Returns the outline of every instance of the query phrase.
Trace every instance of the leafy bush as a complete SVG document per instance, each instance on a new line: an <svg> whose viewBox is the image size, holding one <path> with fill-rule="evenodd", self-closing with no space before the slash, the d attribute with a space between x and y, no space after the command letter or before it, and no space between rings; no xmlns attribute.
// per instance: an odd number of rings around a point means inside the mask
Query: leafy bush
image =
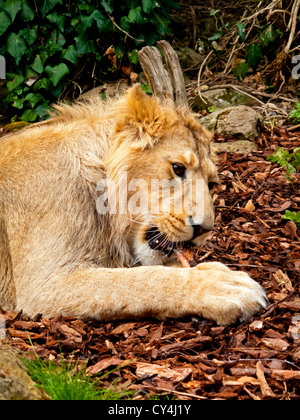
<svg viewBox="0 0 300 420"><path fill-rule="evenodd" d="M293 182L291 176L292 173L296 173L296 171L300 169L300 147L296 148L290 153L288 151L284 150L280 147L278 147L277 151L273 154L268 157L268 160L275 163L279 164L280 166L285 168L286 172L285 176L291 182L293 189L294 187Z"/></svg>
<svg viewBox="0 0 300 420"><path fill-rule="evenodd" d="M264 56L272 54L272 48L276 50L277 44L275 41L278 41L282 33L279 29L275 29L273 25L266 25L258 31L257 38L256 42L252 42L246 49L246 62L242 62L237 64L237 66L233 68L233 73L235 77L239 80L244 80L251 67L255 72ZM237 26L242 43L245 41L246 31L246 26L242 23L238 21Z"/></svg>
<svg viewBox="0 0 300 420"><path fill-rule="evenodd" d="M7 66L8 94L4 101L6 108L16 114L15 119L20 116L21 120L30 122L46 118L50 103L71 93L81 83L85 86L99 81L98 77L106 73L107 77L118 70L117 62L112 63L104 54L112 45L119 63L137 64L138 58L136 49L146 45L152 45L158 40L170 34L168 8L179 8L176 0L84 0L63 2L63 0L0 0L0 54L6 58Z"/></svg>
<svg viewBox="0 0 300 420"><path fill-rule="evenodd" d="M300 102L298 101L296 105L296 108L290 112L290 116L291 120L295 123L299 123L300 121Z"/></svg>
<svg viewBox="0 0 300 420"><path fill-rule="evenodd" d="M294 222L299 228L300 226L300 212L295 213L291 211L287 210L286 209L285 213L286 214L281 217L286 220L290 220Z"/></svg>

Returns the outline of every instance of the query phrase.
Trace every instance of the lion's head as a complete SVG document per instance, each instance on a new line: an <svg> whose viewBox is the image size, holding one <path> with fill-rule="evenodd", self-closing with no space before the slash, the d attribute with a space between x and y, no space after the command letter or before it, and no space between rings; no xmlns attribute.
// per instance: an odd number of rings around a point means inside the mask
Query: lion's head
<svg viewBox="0 0 300 420"><path fill-rule="evenodd" d="M145 94L137 84L113 109L117 116L117 120L114 137L106 163L108 177L113 185L110 190L110 199L115 205L118 215L126 225L126 233L131 252L136 262L145 265L164 264L172 254L174 249L189 241L198 245L204 240L214 224L214 212L212 194L215 185L218 181L217 171L210 148L211 134L202 127L192 113L186 109L175 109L173 104L162 104L156 99Z"/></svg>

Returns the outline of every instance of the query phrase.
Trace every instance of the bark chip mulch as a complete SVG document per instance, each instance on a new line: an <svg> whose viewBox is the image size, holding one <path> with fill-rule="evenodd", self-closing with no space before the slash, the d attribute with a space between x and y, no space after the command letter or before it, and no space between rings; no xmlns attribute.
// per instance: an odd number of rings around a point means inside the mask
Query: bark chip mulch
<svg viewBox="0 0 300 420"><path fill-rule="evenodd" d="M299 229L294 222L281 219L286 210L300 212L300 190L299 173L293 176L295 190L285 176L285 170L266 160L279 146L290 151L300 145L300 132L276 128L270 129L264 128L257 140L259 151L250 155L222 153L219 157L219 168L221 183L215 194L216 224L212 237L195 255L195 262L219 261L229 265L232 269L245 271L266 288L271 305L248 322L228 327L219 327L212 322L198 318L174 320L163 322L150 319L142 322L85 322L72 318L43 319L40 315L31 320L20 314L1 311L7 325L7 337L10 344L29 355L36 354L46 360L59 361L63 354L65 358L73 357L80 362L87 361L86 370L91 375L105 375L101 380L103 386L110 386L112 382L117 386L136 391L136 399L145 399L154 394L164 394L176 399L300 399L300 297L299 293L300 251ZM222 135L215 140L223 141Z"/></svg>

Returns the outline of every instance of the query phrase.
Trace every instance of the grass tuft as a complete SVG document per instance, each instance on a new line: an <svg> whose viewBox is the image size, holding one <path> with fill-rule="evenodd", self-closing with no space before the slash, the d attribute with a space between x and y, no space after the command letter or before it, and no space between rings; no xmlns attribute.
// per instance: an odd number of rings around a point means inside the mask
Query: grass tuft
<svg viewBox="0 0 300 420"><path fill-rule="evenodd" d="M48 361L47 363L38 357L33 360L21 359L27 369L28 373L36 383L38 387L42 389L48 396L52 400L112 400L131 399L135 394L131 391L121 390L116 387L112 386L106 389L101 388L99 385L100 378L93 381L90 376L86 376L85 371L85 365L78 370L78 362L74 365L72 361L66 362L62 357L61 365Z"/></svg>

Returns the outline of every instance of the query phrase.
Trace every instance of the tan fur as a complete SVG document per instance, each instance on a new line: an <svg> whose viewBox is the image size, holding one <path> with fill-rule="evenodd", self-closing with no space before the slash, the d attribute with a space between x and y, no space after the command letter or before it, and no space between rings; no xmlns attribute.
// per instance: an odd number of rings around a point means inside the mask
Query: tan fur
<svg viewBox="0 0 300 420"><path fill-rule="evenodd" d="M139 214L99 214L96 210L98 181L108 178L116 182L120 191L125 188L124 180L118 178L120 173L126 171L129 180L142 178L149 185L151 178L168 179L174 178L171 163L185 164L191 182L202 179L205 185L204 193L205 207L203 226L207 231L213 228L214 212L208 183L217 181L217 172L210 153L210 135L186 109L175 109L173 105L162 105L154 98L147 97L138 86L133 88L121 99L104 105L99 99L71 106L57 105L57 115L45 123L38 124L6 138L0 142L0 307L23 312L31 316L41 313L48 318L60 314L84 318L108 320L154 316L162 319L192 314L207 317L222 325L247 319L266 304L265 294L262 288L244 273L231 271L220 263L203 264L193 269L165 267L171 262L167 257L149 247L145 238L146 231L154 224L174 242L190 240L193 234L191 226L184 223L188 217L194 217L192 210L183 209L181 214L175 214L173 206L168 213L143 211ZM161 189L152 199L162 202L164 193ZM135 192L128 191L128 201L133 200ZM140 191L141 197L147 191ZM109 201L112 193L108 191Z"/></svg>

